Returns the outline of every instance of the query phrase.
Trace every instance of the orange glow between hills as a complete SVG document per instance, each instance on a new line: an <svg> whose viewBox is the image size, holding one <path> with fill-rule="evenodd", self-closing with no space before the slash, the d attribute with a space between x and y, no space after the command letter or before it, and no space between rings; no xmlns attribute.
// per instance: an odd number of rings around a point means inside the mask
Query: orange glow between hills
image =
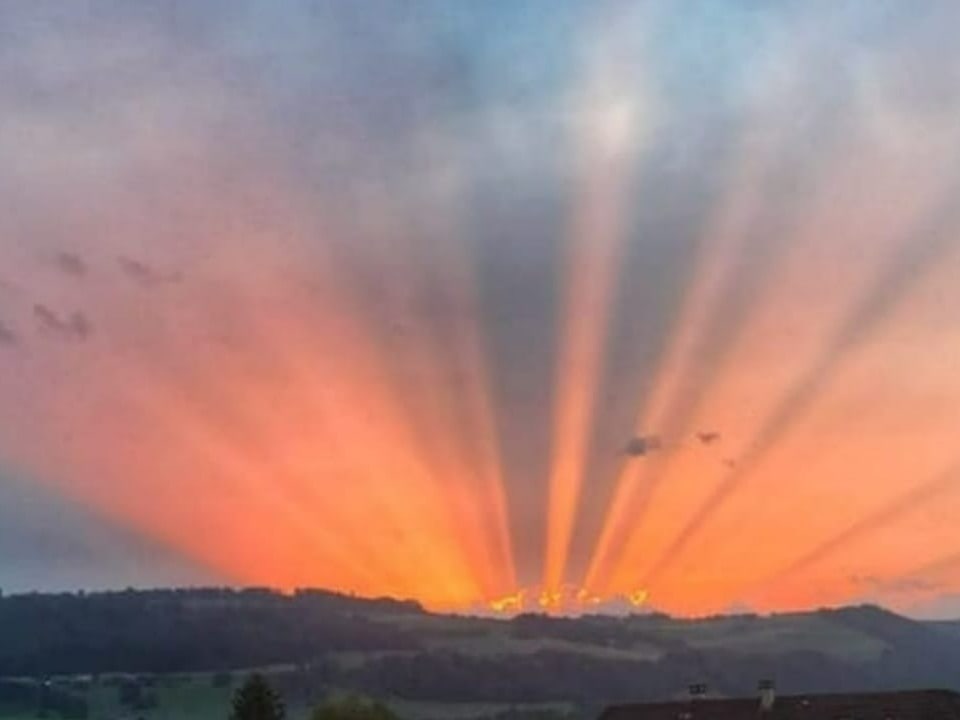
<svg viewBox="0 0 960 720"><path fill-rule="evenodd" d="M519 612L524 609L527 594L525 590L520 590L503 597L489 601L490 608L496 612L510 614Z"/></svg>
<svg viewBox="0 0 960 720"><path fill-rule="evenodd" d="M641 589L603 596L591 593L585 588L567 584L556 590L525 588L506 596L492 600L487 603L489 609L498 614L513 615L524 612L536 612L552 614L585 614L603 612L610 609L620 613L626 610L634 612L641 611L648 605L649 593Z"/></svg>

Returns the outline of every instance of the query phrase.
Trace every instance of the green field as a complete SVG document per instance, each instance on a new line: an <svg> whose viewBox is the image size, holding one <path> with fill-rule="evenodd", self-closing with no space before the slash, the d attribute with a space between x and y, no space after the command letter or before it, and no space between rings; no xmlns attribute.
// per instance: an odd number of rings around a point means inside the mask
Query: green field
<svg viewBox="0 0 960 720"><path fill-rule="evenodd" d="M88 683L85 690L78 690L74 680L53 680L51 684L55 688L67 689L87 701L88 720L120 720L126 718L148 720L206 720L210 718L226 717L232 691L230 687L214 687L209 676L198 675L151 679L150 684L144 691L144 697L149 699L151 707L136 708L126 707L121 703L118 683L119 677L103 678L96 682ZM55 711L26 710L0 706L0 718L7 720L36 720L41 717L52 718L63 717Z"/></svg>
<svg viewBox="0 0 960 720"><path fill-rule="evenodd" d="M215 687L209 674L183 675L168 677L145 678L147 689L144 695L155 702L155 706L136 709L124 705L120 700L119 685L124 676L114 676L101 678L81 691L77 690L77 678L56 679L51 682L54 687L67 688L86 699L88 710L87 720L226 720L229 714L231 697L236 683L244 675L239 672L231 686ZM385 698L385 703L405 720L472 720L491 717L505 711L550 711L565 715L573 710L572 705L561 703L499 704L493 703L434 703ZM0 720L70 720L69 716L64 716L54 711L40 712L38 708L15 707L0 705ZM287 715L290 720L308 720L311 707L305 704L288 704ZM334 689L333 696L340 694Z"/></svg>

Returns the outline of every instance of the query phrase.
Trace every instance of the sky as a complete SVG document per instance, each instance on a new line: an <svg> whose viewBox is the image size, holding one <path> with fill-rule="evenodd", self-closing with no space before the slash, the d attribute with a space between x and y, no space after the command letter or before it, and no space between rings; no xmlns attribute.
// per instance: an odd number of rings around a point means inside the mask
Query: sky
<svg viewBox="0 0 960 720"><path fill-rule="evenodd" d="M960 616L960 202L960 50L953 37L960 9L953 0L634 1L256 0L0 2L0 587L5 591L218 584L311 587L415 599L437 610L572 611L642 606L684 615L875 602L918 617Z"/></svg>

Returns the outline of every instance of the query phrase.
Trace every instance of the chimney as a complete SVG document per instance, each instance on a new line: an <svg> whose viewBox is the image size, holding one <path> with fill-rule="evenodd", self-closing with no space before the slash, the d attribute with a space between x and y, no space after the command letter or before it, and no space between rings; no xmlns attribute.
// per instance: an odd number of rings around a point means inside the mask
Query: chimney
<svg viewBox="0 0 960 720"><path fill-rule="evenodd" d="M775 685L772 680L766 679L760 681L758 686L760 697L760 708L761 712L768 712L772 710L775 700Z"/></svg>

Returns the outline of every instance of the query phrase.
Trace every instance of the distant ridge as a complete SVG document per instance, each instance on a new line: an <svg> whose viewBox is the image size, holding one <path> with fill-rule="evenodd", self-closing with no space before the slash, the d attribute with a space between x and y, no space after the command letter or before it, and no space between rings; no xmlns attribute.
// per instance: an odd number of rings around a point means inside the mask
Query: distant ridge
<svg viewBox="0 0 960 720"><path fill-rule="evenodd" d="M0 599L0 678L88 677L114 673L139 675L203 673L260 668L302 676L302 686L335 688L417 702L474 703L571 703L599 713L605 705L684 698L689 683L705 683L716 695L733 697L753 694L758 678L773 678L783 695L914 690L936 687L960 690L960 623L916 621L871 605L768 615L740 614L684 619L657 613L568 617L529 613L510 618L433 614L416 603L385 598L361 598L323 590L302 589L288 594L266 589L199 588L12 595Z"/></svg>

